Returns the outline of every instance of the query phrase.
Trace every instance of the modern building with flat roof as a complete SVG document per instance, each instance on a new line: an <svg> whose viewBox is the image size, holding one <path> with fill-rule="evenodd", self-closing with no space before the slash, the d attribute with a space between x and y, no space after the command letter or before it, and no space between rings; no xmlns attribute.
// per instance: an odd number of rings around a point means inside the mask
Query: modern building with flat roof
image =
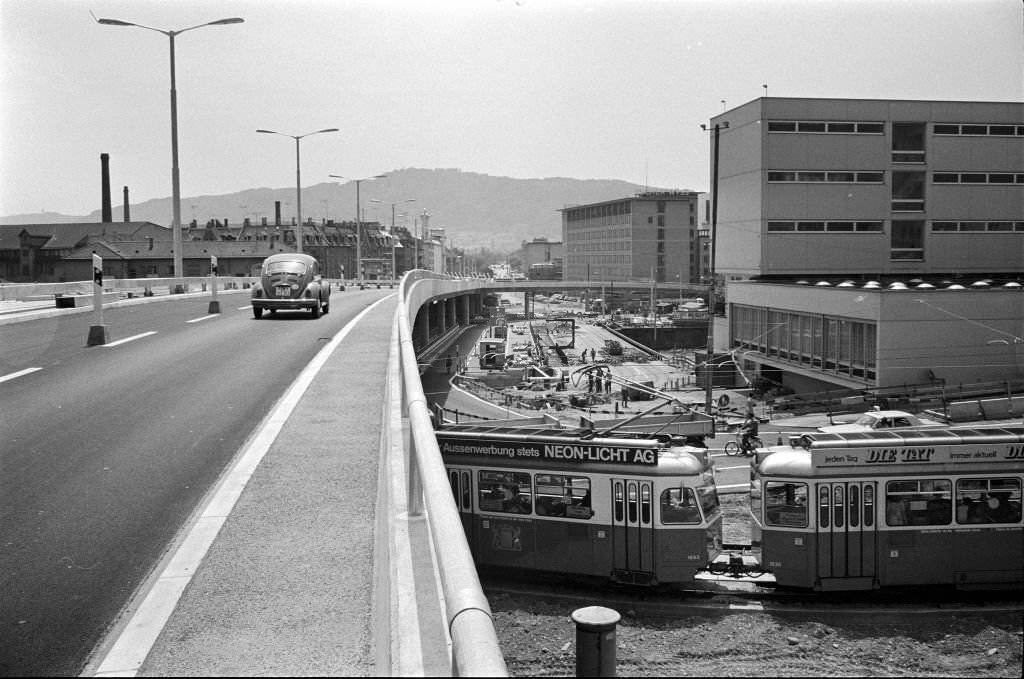
<svg viewBox="0 0 1024 679"><path fill-rule="evenodd" d="M718 218L714 228L716 278L726 287L727 323L716 324L715 348L734 351L746 374L758 374L801 390L839 386L858 389L941 382L947 384L1024 379L1024 187L1024 103L840 99L759 98L712 118L718 138Z"/></svg>
<svg viewBox="0 0 1024 679"><path fill-rule="evenodd" d="M691 191L648 191L633 196L584 205L576 205L562 209L562 239L565 255L564 280L581 281L651 281L669 283L679 282L693 284L700 282L699 193Z"/></svg>

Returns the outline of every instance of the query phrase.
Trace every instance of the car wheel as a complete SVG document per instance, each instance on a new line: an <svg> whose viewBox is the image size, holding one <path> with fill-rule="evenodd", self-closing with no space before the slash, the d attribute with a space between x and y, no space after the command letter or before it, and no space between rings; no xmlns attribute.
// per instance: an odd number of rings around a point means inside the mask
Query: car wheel
<svg viewBox="0 0 1024 679"><path fill-rule="evenodd" d="M253 306L253 314L255 319L258 320L262 317L263 311L262 307L257 306Z"/></svg>
<svg viewBox="0 0 1024 679"><path fill-rule="evenodd" d="M320 318L321 314L321 308L319 299L316 299L311 310L311 314L314 319Z"/></svg>

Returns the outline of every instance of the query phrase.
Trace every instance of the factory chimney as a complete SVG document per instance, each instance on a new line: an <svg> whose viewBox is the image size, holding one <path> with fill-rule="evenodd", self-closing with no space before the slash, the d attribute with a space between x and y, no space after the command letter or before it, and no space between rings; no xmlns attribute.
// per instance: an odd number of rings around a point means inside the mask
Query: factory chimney
<svg viewBox="0 0 1024 679"><path fill-rule="evenodd" d="M124 222L126 223L130 222L129 193L128 187L124 185L123 190L123 204Z"/></svg>
<svg viewBox="0 0 1024 679"><path fill-rule="evenodd" d="M281 226L281 201L275 201L275 226Z"/></svg>
<svg viewBox="0 0 1024 679"><path fill-rule="evenodd" d="M109 163L109 154L101 153L101 181L102 203L102 210L101 223L112 223L111 199L110 190Z"/></svg>

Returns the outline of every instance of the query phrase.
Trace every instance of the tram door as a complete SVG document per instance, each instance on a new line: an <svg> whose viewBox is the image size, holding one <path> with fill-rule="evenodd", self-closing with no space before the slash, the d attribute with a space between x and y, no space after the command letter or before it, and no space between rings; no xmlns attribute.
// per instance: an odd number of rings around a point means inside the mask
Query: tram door
<svg viewBox="0 0 1024 679"><path fill-rule="evenodd" d="M471 486L472 473L469 469L449 468L447 471L454 498L467 539L475 554L475 524L473 512L473 492Z"/></svg>
<svg viewBox="0 0 1024 679"><path fill-rule="evenodd" d="M821 589L829 589L831 584L847 589L872 589L876 577L877 541L875 519L876 487L874 482L836 482L817 484L817 574Z"/></svg>
<svg viewBox="0 0 1024 679"><path fill-rule="evenodd" d="M618 578L640 583L648 580L653 572L653 529L652 482L633 479L612 479L612 524L613 570Z"/></svg>

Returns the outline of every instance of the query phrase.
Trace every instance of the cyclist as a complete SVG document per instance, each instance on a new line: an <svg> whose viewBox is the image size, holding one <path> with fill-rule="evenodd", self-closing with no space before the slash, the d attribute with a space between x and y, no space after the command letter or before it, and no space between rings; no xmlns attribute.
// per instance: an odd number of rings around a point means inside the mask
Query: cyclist
<svg viewBox="0 0 1024 679"><path fill-rule="evenodd" d="M751 440L757 438L759 423L755 416L751 413L749 413L740 428L741 437L740 448L742 454L746 455L750 455L754 454L755 450Z"/></svg>

